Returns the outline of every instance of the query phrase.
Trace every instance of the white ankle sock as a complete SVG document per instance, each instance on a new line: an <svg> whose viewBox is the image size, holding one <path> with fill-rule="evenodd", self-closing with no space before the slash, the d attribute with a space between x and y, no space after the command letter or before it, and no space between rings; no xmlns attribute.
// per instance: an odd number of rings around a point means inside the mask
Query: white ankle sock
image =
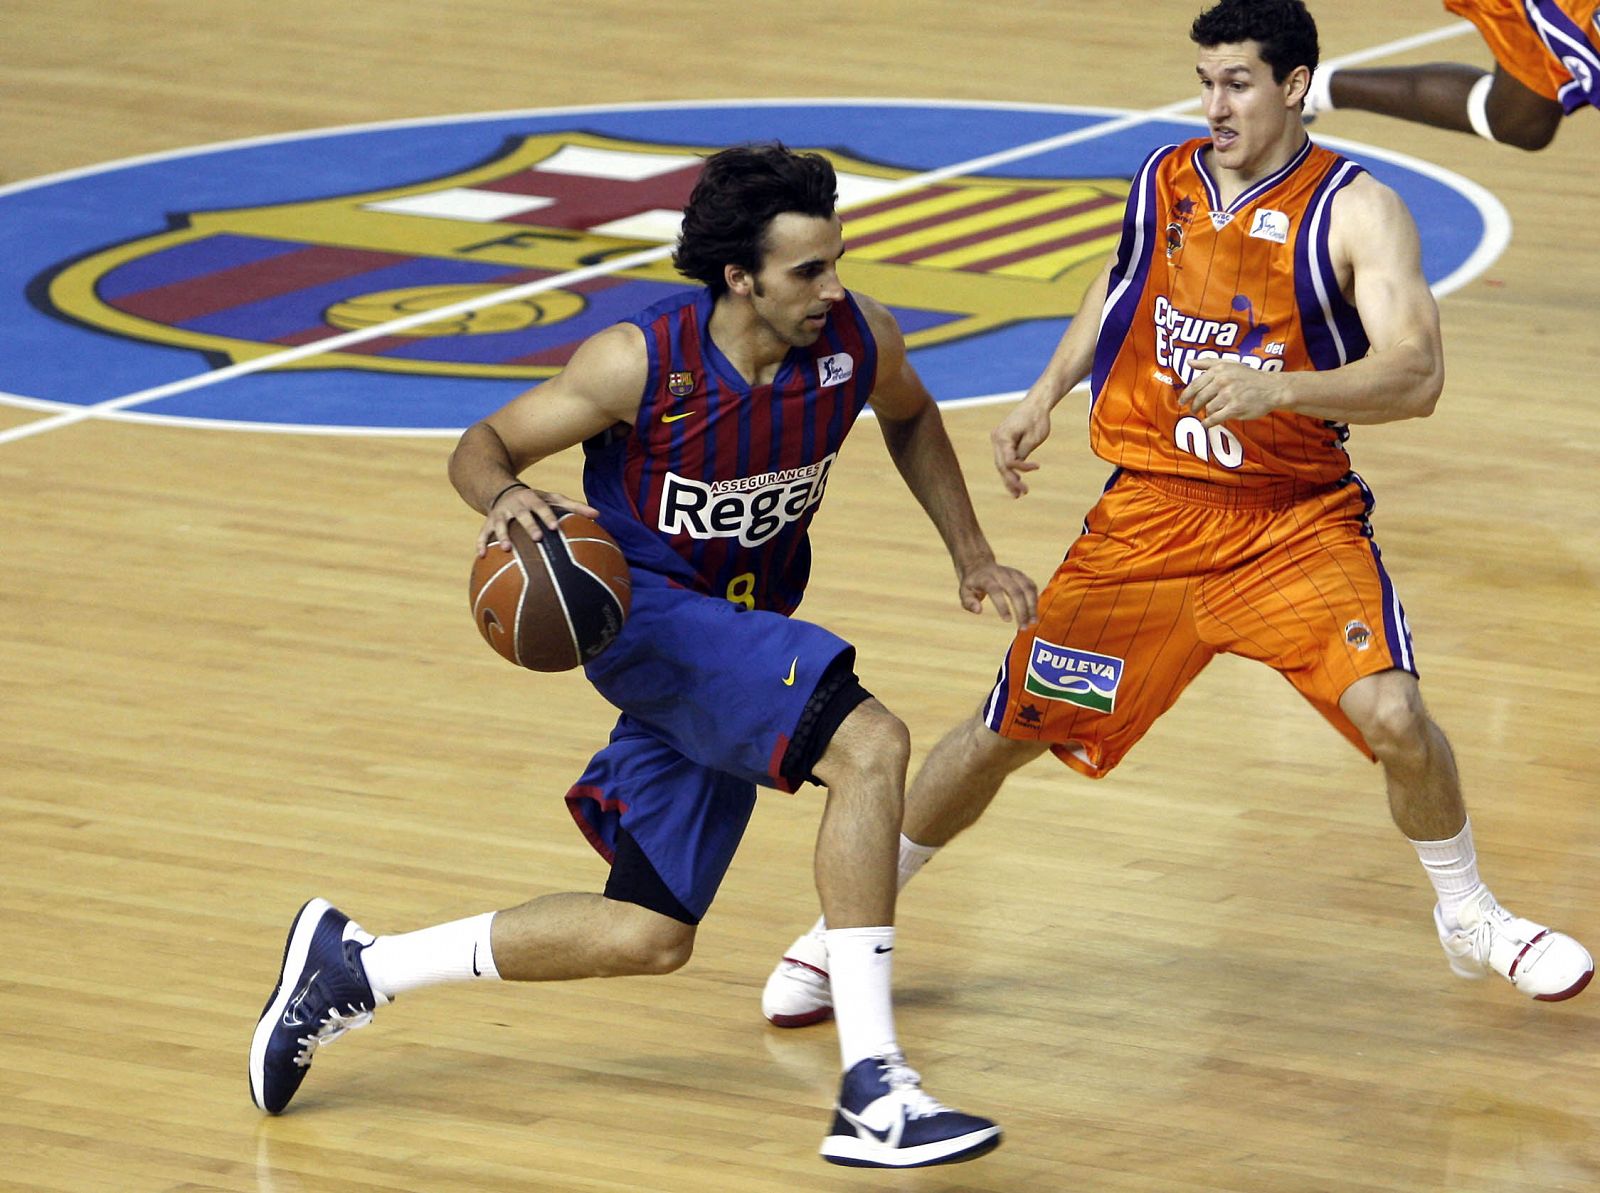
<svg viewBox="0 0 1600 1193"><path fill-rule="evenodd" d="M939 850L942 846L926 846L915 843L902 834L900 837L897 867L897 891L902 890L910 880ZM826 933L825 919L820 916L810 930L810 934L820 938Z"/></svg>
<svg viewBox="0 0 1600 1193"><path fill-rule="evenodd" d="M899 841L898 868L898 881L897 890L902 890L910 880L934 855L941 847L920 845L901 834Z"/></svg>
<svg viewBox="0 0 1600 1193"><path fill-rule="evenodd" d="M362 960L369 981L375 990L390 998L406 991L442 982L500 978L492 957L490 929L495 913L491 912L403 934L380 936L362 951Z"/></svg>
<svg viewBox="0 0 1600 1193"><path fill-rule="evenodd" d="M1474 84L1469 93L1467 103L1467 114L1470 126L1477 135L1491 142L1496 142L1487 114L1487 97L1494 80L1494 75L1486 73Z"/></svg>
<svg viewBox="0 0 1600 1193"><path fill-rule="evenodd" d="M823 935L827 945L833 1004L843 1067L846 1071L864 1058L899 1051L893 1021L891 990L891 964L896 930L889 926L829 930Z"/></svg>
<svg viewBox="0 0 1600 1193"><path fill-rule="evenodd" d="M1482 884L1477 871L1475 849L1469 819L1455 837L1440 841L1411 841L1435 889L1446 926L1459 927L1458 910Z"/></svg>

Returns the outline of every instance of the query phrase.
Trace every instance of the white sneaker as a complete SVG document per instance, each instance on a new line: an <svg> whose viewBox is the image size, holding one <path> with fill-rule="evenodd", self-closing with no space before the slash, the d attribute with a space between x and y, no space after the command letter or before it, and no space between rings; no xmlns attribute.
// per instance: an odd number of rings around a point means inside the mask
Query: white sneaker
<svg viewBox="0 0 1600 1193"><path fill-rule="evenodd" d="M832 1017L831 985L827 965L826 943L820 933L811 931L798 938L782 958L767 980L762 997L762 1011L767 1020L777 1027L794 1028L822 1022Z"/></svg>
<svg viewBox="0 0 1600 1193"><path fill-rule="evenodd" d="M1500 907L1487 887L1481 885L1459 912L1460 927L1452 931L1444 923L1440 907L1436 904L1433 915L1441 942L1454 972L1463 978L1480 979L1492 970L1509 980L1517 990L1543 1001L1559 1001L1573 997L1585 989L1593 974L1593 960L1585 948L1572 938L1514 915Z"/></svg>

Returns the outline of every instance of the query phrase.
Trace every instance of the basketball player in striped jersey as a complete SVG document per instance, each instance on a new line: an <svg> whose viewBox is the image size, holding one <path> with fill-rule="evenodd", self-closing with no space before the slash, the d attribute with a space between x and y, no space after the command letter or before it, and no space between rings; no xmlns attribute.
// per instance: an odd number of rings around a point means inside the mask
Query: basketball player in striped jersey
<svg viewBox="0 0 1600 1193"><path fill-rule="evenodd" d="M1493 73L1465 64L1441 63L1404 67L1320 70L1314 75L1304 108L1307 119L1334 108L1360 109L1455 131L1473 132L1486 139L1531 151L1550 145L1563 118L1584 107L1600 107L1600 0L1445 0L1444 7L1474 24L1497 61Z"/></svg>
<svg viewBox="0 0 1600 1193"><path fill-rule="evenodd" d="M1481 880L1450 745L1423 705L1406 617L1370 532L1371 495L1345 454L1348 426L1427 416L1444 382L1437 309L1424 279L1415 224L1397 196L1357 166L1307 139L1299 107L1318 57L1315 26L1300 0L1224 0L1196 19L1197 69L1210 137L1158 149L1143 164L1130 191L1119 248L1089 292L1076 318L1035 385L992 434L997 469L1012 496L1022 496L1055 407L1083 378L1091 378L1091 445L1114 469L1083 530L1041 596L1039 622L1019 631L979 712L936 744L910 787L900 870L907 876L981 814L1008 775L1046 752L1091 779L1106 776L1217 653L1235 653L1273 666L1358 749L1382 765L1392 818L1414 847L1435 890L1434 924L1452 970L1465 978L1496 972L1532 998L1557 1001L1580 993L1593 975L1591 957L1575 940L1508 913ZM831 956L820 924L792 945L764 988L763 1011L774 1024L796 1027L828 1016Z"/></svg>
<svg viewBox="0 0 1600 1193"><path fill-rule="evenodd" d="M922 1091L895 1038L890 989L898 840L909 746L906 727L857 682L850 643L794 616L811 567L807 530L848 430L870 404L898 470L941 534L956 568L960 603L975 613L988 596L1005 617L1031 624L1038 595L1029 578L994 561L936 406L911 366L895 319L875 301L844 289L837 269L844 250L833 166L824 157L770 145L728 149L709 158L685 211L675 264L705 287L665 301L587 340L560 374L465 431L451 459L450 478L467 503L485 515L478 551L501 550L514 519L536 540L556 524L556 506L594 516L619 542L631 566L631 611L618 639L585 668L588 680L622 713L608 741L565 797L575 821L611 867L603 894L546 894L517 907L399 935L373 937L321 899L306 904L290 931L278 985L259 1020L250 1057L251 1092L259 1107L276 1114L294 1097L316 1050L401 993L442 981L493 978L528 981L667 972L683 966L752 811L758 785L789 792L810 781L828 789L816 846L817 887L826 912L844 1078L822 1155L836 1164L907 1168L973 1159L1001 1141L994 1122L947 1108ZM587 502L529 486L519 477L540 460L582 443Z"/></svg>

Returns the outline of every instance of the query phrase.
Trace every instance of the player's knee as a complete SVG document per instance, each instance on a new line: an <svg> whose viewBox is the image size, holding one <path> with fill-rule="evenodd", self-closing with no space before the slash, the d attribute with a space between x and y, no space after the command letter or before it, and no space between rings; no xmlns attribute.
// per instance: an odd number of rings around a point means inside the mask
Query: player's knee
<svg viewBox="0 0 1600 1193"><path fill-rule="evenodd" d="M1565 114L1560 104L1528 91L1513 80L1497 76L1487 98L1486 119L1496 142L1529 151L1539 151L1551 144Z"/></svg>
<svg viewBox="0 0 1600 1193"><path fill-rule="evenodd" d="M1527 151L1539 151L1549 146L1554 139L1560 121L1550 121L1543 118L1527 119L1505 119L1493 125L1494 138L1497 142Z"/></svg>
<svg viewBox="0 0 1600 1193"><path fill-rule="evenodd" d="M980 713L971 717L961 725L965 755L972 765L986 772L1010 773L1041 755L1048 747L1040 741L1019 741L1005 737L990 727Z"/></svg>
<svg viewBox="0 0 1600 1193"><path fill-rule="evenodd" d="M837 729L817 765L816 774L830 786L873 780L888 781L902 787L910 756L910 735L906 725L878 701L869 697L856 705Z"/></svg>
<svg viewBox="0 0 1600 1193"><path fill-rule="evenodd" d="M631 972L641 975L661 975L673 972L683 967L693 954L693 936L678 940L663 940L646 942L634 955L635 966Z"/></svg>
<svg viewBox="0 0 1600 1193"><path fill-rule="evenodd" d="M642 909L635 909L637 913L628 915L612 934L610 953L614 976L667 974L681 968L691 958L695 936L694 927Z"/></svg>
<svg viewBox="0 0 1600 1193"><path fill-rule="evenodd" d="M1427 751L1428 716L1415 679L1407 673L1396 671L1370 677L1353 686L1342 705L1375 755L1383 762L1398 762Z"/></svg>
<svg viewBox="0 0 1600 1193"><path fill-rule="evenodd" d="M909 762L911 743L909 730L903 721L875 699L869 699L859 706L857 711L864 722L872 744L871 755L875 760L903 773Z"/></svg>

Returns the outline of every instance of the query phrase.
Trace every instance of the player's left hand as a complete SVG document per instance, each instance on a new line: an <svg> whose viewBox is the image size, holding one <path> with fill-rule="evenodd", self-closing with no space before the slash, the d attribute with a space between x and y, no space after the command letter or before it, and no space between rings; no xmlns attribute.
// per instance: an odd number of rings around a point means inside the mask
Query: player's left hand
<svg viewBox="0 0 1600 1193"><path fill-rule="evenodd" d="M1027 574L991 559L962 569L960 575L959 598L964 608L973 613L981 612L984 597L992 598L996 610L1003 619L1015 622L1019 628L1031 627L1037 620L1038 595L1036 586Z"/></svg>
<svg viewBox="0 0 1600 1193"><path fill-rule="evenodd" d="M1208 429L1224 422L1259 418L1283 406L1284 374L1261 371L1235 362L1212 358L1192 360L1191 366L1197 375L1179 395L1179 402L1193 412Z"/></svg>

